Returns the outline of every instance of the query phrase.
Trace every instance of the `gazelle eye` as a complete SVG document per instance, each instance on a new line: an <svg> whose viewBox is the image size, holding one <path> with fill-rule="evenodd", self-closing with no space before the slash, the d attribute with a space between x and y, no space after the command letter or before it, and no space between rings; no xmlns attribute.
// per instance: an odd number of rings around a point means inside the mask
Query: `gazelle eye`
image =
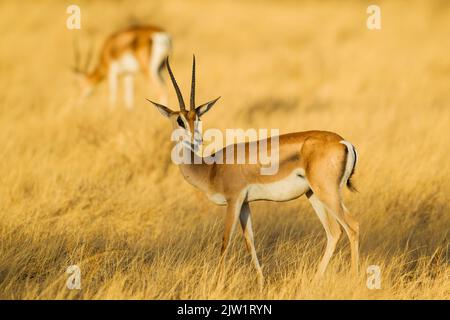
<svg viewBox="0 0 450 320"><path fill-rule="evenodd" d="M177 122L179 126L185 129L186 129L185 126L185 125L180 116L177 118Z"/></svg>

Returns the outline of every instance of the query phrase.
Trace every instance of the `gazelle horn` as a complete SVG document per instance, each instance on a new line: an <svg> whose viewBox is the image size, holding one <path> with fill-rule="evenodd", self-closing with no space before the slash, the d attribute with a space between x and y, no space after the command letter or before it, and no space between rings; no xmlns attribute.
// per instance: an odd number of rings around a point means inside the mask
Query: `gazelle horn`
<svg viewBox="0 0 450 320"><path fill-rule="evenodd" d="M174 76L169 63L169 59L167 56L166 61L166 62L169 74L174 87L177 95L180 107L181 110L183 111L187 110L185 108L185 104L180 90Z"/></svg>
<svg viewBox="0 0 450 320"><path fill-rule="evenodd" d="M195 75L196 69L195 71L196 64L195 59L195 55L193 55L193 59L192 74L191 90L190 101L190 110L195 110Z"/></svg>

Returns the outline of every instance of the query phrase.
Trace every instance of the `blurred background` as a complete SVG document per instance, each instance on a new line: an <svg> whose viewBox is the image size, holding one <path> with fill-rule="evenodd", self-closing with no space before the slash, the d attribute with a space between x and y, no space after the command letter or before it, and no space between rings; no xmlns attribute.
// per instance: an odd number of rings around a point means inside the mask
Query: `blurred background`
<svg viewBox="0 0 450 320"><path fill-rule="evenodd" d="M368 1L204 1L48 1L30 2L5 0L0 3L0 72L0 177L0 297L10 299L70 298L87 299L121 298L168 299L214 298L329 299L449 298L450 287L449 248L449 196L450 4L446 1L376 1L381 9L381 30L369 30L366 26ZM286 203L252 203L256 245L268 283L262 293L257 290L255 277L239 229L235 236L227 264L227 280L217 286L213 280L220 250L224 209L209 202L201 193L186 183L171 160L170 125L145 99L157 96L140 75L136 81L135 109L128 111L120 101L115 110L109 109L106 82L82 106L76 107L77 90L70 68L73 64L73 41L76 37L83 52L93 43L97 62L100 47L108 34L133 24L155 24L172 35L173 49L170 62L186 98L189 91L192 53L197 57L197 102L205 102L220 95L223 99L203 118L203 128L279 128L281 133L314 129L335 131L354 144L360 155L355 178L359 193L345 193L346 204L361 224L361 275L355 278L348 273L350 257L347 238L342 237L325 279L320 283L309 283L325 246L325 233L311 206L304 198ZM382 290L366 289L366 267L379 264L382 271ZM82 273L82 290L67 290L65 268L78 264ZM81 30L66 29L67 7L75 3L81 8ZM177 106L173 90L170 86L169 106Z"/></svg>

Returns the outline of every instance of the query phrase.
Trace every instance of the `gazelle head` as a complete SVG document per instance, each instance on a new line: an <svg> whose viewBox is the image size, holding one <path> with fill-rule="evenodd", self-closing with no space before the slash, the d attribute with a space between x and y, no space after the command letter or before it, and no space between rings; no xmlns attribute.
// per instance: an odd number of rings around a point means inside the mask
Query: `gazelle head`
<svg viewBox="0 0 450 320"><path fill-rule="evenodd" d="M174 111L165 106L147 99L150 102L156 107L161 114L170 120L174 130L179 129L184 130L187 137L189 137L191 143L196 150L202 142L202 136L198 128L200 119L217 101L220 97L196 107L195 104L195 55L193 59L190 105L189 111L186 108L185 103L182 95L171 69L168 57L166 60L167 68L173 85L177 95L180 111Z"/></svg>
<svg viewBox="0 0 450 320"><path fill-rule="evenodd" d="M86 57L83 68L81 65L80 53L77 42L74 42L74 56L75 62L72 68L73 74L74 74L76 83L79 90L81 99L88 97L93 91L95 87L95 83L92 80L89 73L89 68L92 56L93 51L91 46Z"/></svg>

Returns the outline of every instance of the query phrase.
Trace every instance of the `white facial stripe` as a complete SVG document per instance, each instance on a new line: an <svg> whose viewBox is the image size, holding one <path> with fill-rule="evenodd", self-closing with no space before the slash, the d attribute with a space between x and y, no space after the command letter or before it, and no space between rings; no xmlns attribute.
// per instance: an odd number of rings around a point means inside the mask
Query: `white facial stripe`
<svg viewBox="0 0 450 320"><path fill-rule="evenodd" d="M197 142L202 143L203 139L202 135L201 128L199 130L199 127L201 127L201 123L197 115L194 123L195 127L194 132L194 137Z"/></svg>

